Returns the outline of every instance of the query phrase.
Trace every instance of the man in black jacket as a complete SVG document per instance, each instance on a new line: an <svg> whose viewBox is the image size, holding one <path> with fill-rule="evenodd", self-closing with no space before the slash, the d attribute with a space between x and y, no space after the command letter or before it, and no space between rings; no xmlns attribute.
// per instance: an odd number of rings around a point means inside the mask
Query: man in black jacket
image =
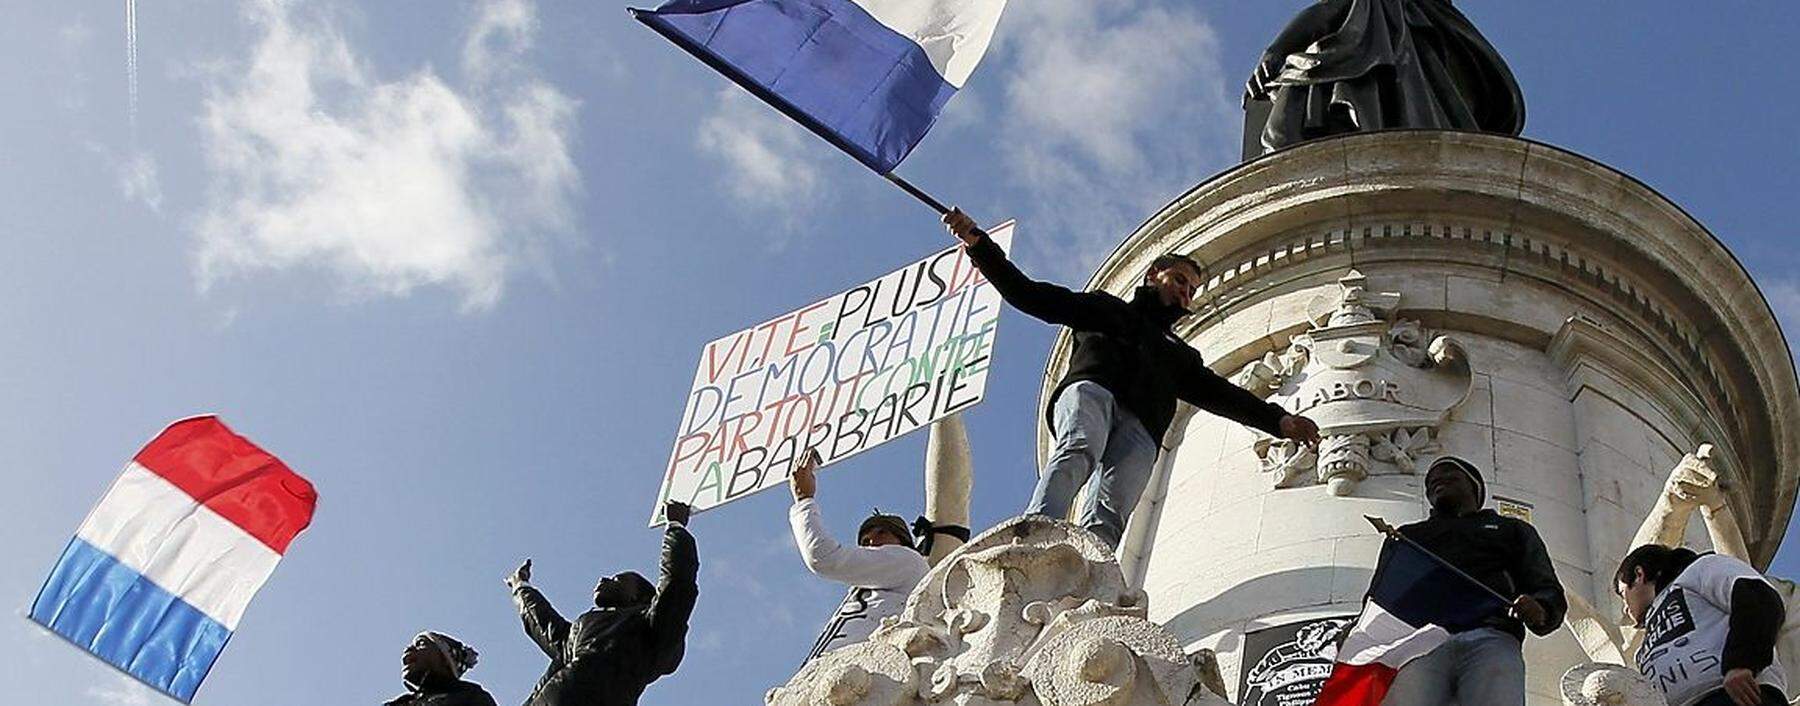
<svg viewBox="0 0 1800 706"><path fill-rule="evenodd" d="M564 619L538 590L530 585L531 562L527 559L507 580L527 634L552 661L525 706L634 706L649 683L676 670L684 654L687 623L697 599L698 558L693 537L685 527L692 511L684 503L668 502L665 511L667 522L663 542L660 585L654 587L637 572L625 572L600 579L593 592L596 607L571 621Z"/></svg>
<svg viewBox="0 0 1800 706"><path fill-rule="evenodd" d="M1157 258L1129 303L1105 292L1077 292L1026 277L965 213L955 209L942 219L950 232L962 241L966 253L1006 302L1030 316L1072 329L1075 341L1068 371L1052 395L1046 416L1056 440L1026 512L1065 518L1077 491L1089 481L1096 485L1075 520L1116 548L1149 477L1179 399L1213 413L1280 437L1317 444L1318 427L1306 417L1293 415L1220 377L1205 365L1199 353L1173 334L1170 326L1190 313L1186 308L1202 280L1199 266L1183 256L1167 255Z"/></svg>
<svg viewBox="0 0 1800 706"><path fill-rule="evenodd" d="M1425 478L1426 498L1431 508L1428 519L1399 527L1399 532L1477 581L1513 600L1506 613L1493 616L1484 627L1458 633L1429 653L1406 664L1396 676L1383 703L1388 706L1433 706L1454 702L1466 706L1522 706L1525 702L1525 669L1521 649L1526 628L1543 637L1560 626L1567 609L1566 599L1543 541L1530 524L1483 508L1487 492L1481 472L1468 462L1455 456L1434 460Z"/></svg>
<svg viewBox="0 0 1800 706"><path fill-rule="evenodd" d="M402 653L402 677L407 689L406 693L387 702L385 706L495 706L495 700L479 685L461 679L462 675L476 664L478 657L476 650L443 633L429 631L418 634Z"/></svg>

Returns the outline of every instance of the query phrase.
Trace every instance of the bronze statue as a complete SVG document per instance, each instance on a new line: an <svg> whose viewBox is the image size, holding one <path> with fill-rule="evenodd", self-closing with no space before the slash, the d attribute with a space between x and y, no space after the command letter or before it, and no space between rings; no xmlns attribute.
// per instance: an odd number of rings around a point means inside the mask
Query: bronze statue
<svg viewBox="0 0 1800 706"><path fill-rule="evenodd" d="M1306 140L1341 133L1396 128L1423 128L1493 132L1517 135L1524 125L1524 102L1517 83L1499 54L1448 0L1322 0L1299 13L1266 50L1247 86L1245 101L1271 101L1269 116L1262 128L1261 143L1265 153Z"/></svg>

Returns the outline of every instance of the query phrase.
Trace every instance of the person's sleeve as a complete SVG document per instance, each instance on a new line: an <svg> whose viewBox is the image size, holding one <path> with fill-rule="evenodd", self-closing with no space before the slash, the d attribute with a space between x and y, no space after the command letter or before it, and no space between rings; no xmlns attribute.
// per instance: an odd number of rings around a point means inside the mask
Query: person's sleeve
<svg viewBox="0 0 1800 706"><path fill-rule="evenodd" d="M554 608L541 592L529 585L522 584L513 591L513 598L527 634L551 660L561 660L570 625Z"/></svg>
<svg viewBox="0 0 1800 706"><path fill-rule="evenodd" d="M1181 385L1177 393L1181 399L1205 411L1262 431L1276 437L1281 437L1280 420L1289 413L1280 406L1257 397L1251 392L1232 383L1206 366L1197 351L1189 350L1188 361L1180 381Z"/></svg>
<svg viewBox="0 0 1800 706"><path fill-rule="evenodd" d="M648 612L654 644L652 648L657 675L673 674L685 654L685 639L691 614L696 605L698 595L697 578L699 563L694 537L682 525L670 522L665 530L661 562L661 574L657 591Z"/></svg>
<svg viewBox="0 0 1800 706"><path fill-rule="evenodd" d="M1538 636L1547 636L1561 626L1568 609L1568 603L1545 544L1535 529L1525 522L1519 522L1522 547L1513 577L1516 587L1521 594L1531 596L1544 608L1546 615L1545 621L1540 625L1527 625Z"/></svg>
<svg viewBox="0 0 1800 706"><path fill-rule="evenodd" d="M1704 599L1728 610L1728 629L1721 656L1721 674L1742 667L1758 673L1773 662L1775 642L1785 621L1785 608L1778 592L1749 564L1730 556L1711 554L1698 558L1677 581Z"/></svg>
<svg viewBox="0 0 1800 706"><path fill-rule="evenodd" d="M1109 295L1091 292L1075 292L1063 287L1029 278L1007 258L1005 252L990 238L984 237L965 249L971 261L1007 303L1024 313L1040 320L1082 331L1113 333L1121 320L1123 303Z"/></svg>
<svg viewBox="0 0 1800 706"><path fill-rule="evenodd" d="M909 590L922 574L925 561L916 551L899 545L872 548L842 545L827 534L815 499L808 498L794 503L790 510L790 524L799 553L808 570L823 578L853 586L882 589Z"/></svg>

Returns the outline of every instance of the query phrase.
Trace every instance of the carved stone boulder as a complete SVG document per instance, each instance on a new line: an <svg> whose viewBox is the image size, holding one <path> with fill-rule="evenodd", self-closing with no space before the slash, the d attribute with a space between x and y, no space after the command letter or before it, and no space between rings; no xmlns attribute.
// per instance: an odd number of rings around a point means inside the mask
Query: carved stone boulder
<svg viewBox="0 0 1800 706"><path fill-rule="evenodd" d="M901 614L885 621L866 642L829 652L808 664L786 684L767 692L769 706L925 706L932 703L965 706L1181 706L1228 703L1202 685L1196 659L1188 656L1172 633L1147 620L1144 595L1129 588L1110 550L1098 537L1068 523L1036 515L1012 519L978 536L937 565L914 590Z"/></svg>

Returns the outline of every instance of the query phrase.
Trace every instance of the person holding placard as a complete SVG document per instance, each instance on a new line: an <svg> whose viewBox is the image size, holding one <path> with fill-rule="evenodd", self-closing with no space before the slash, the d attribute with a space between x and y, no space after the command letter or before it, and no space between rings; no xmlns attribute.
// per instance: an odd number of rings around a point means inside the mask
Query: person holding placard
<svg viewBox="0 0 1800 706"><path fill-rule="evenodd" d="M1277 437L1318 444L1319 430L1314 422L1261 399L1221 377L1206 366L1200 354L1172 333L1171 326L1191 312L1186 308L1203 280L1200 265L1183 256L1171 254L1156 258L1129 302L1105 292L1077 292L1025 276L961 209L953 209L942 220L975 265L1008 304L1033 317L1070 328L1075 340L1068 371L1052 394L1046 417L1055 440L1026 512L1065 518L1077 492L1087 482L1096 485L1074 520L1116 548L1158 456L1161 439L1174 417L1177 399Z"/></svg>
<svg viewBox="0 0 1800 706"><path fill-rule="evenodd" d="M816 471L822 462L816 450L808 448L790 476L790 487L795 501L789 511L790 524L799 553L809 571L825 579L850 586L847 594L824 627L807 660L839 647L864 641L885 617L898 614L912 590L929 569L926 559L912 544L908 523L898 516L874 513L860 524L856 546L843 546L826 532L816 498Z"/></svg>
<svg viewBox="0 0 1800 706"><path fill-rule="evenodd" d="M641 575L629 571L601 578L593 590L594 607L571 621L560 615L540 591L531 585L531 560L527 560L505 579L527 633L552 662L526 702L526 706L635 706L648 684L675 671L684 656L688 622L697 600L698 557L694 539L685 527L692 512L688 505L670 500L662 513L666 519L661 560L661 580L655 587Z"/></svg>

